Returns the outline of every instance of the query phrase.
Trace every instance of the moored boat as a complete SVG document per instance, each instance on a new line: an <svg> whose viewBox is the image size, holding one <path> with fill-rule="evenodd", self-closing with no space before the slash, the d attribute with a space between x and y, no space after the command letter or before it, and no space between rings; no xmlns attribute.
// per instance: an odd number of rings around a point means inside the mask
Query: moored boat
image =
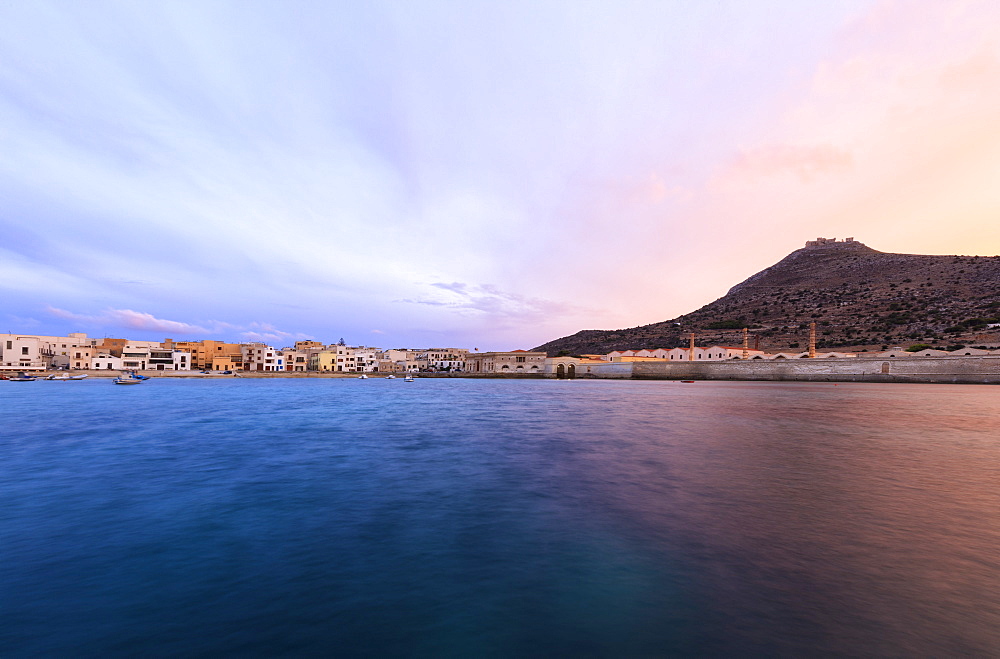
<svg viewBox="0 0 1000 659"><path fill-rule="evenodd" d="M29 375L25 372L21 371L17 376L8 376L6 379L9 381L18 381L22 382L31 381L35 381L37 378L37 376Z"/></svg>
<svg viewBox="0 0 1000 659"><path fill-rule="evenodd" d="M126 371L122 373L119 377L114 378L112 381L114 384L127 385L143 383L142 382L144 378L137 377L135 373Z"/></svg>

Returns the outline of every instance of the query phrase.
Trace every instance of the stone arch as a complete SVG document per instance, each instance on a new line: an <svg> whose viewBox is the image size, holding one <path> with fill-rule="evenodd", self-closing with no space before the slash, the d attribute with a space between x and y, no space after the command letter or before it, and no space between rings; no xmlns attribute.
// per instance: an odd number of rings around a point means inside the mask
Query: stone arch
<svg viewBox="0 0 1000 659"><path fill-rule="evenodd" d="M890 363L888 362L883 362L881 366L881 373L886 374L890 373Z"/></svg>
<svg viewBox="0 0 1000 659"><path fill-rule="evenodd" d="M576 369L575 364L569 364L567 371L567 379L574 379L576 376Z"/></svg>
<svg viewBox="0 0 1000 659"><path fill-rule="evenodd" d="M556 375L557 379L565 379L565 365L561 363L557 365L556 371Z"/></svg>

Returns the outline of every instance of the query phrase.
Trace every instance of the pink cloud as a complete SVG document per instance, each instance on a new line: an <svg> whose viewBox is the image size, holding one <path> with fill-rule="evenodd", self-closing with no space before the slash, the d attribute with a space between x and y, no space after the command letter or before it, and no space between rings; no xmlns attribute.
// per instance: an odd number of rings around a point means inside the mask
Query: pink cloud
<svg viewBox="0 0 1000 659"><path fill-rule="evenodd" d="M178 321L157 318L151 314L127 309L108 309L97 315L79 314L49 306L47 310L50 314L58 317L92 324L109 325L144 331L155 331L179 334L189 334L208 333L211 331L200 326Z"/></svg>
<svg viewBox="0 0 1000 659"><path fill-rule="evenodd" d="M819 175L839 173L850 170L853 166L854 160L850 152L828 145L800 146L785 144L775 144L739 152L729 165L726 176L753 180L766 177L790 174L794 175L804 182L809 182Z"/></svg>

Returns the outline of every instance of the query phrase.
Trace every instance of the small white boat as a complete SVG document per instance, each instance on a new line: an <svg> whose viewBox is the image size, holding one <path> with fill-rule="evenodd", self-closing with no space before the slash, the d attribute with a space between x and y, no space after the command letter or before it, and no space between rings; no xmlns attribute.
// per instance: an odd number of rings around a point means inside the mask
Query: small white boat
<svg viewBox="0 0 1000 659"><path fill-rule="evenodd" d="M67 381L71 379L69 375L65 374L61 374L57 375L55 374L51 374L42 379L49 381Z"/></svg>
<svg viewBox="0 0 1000 659"><path fill-rule="evenodd" d="M361 374L363 375L358 376L358 379L368 379L368 376L365 374Z"/></svg>
<svg viewBox="0 0 1000 659"><path fill-rule="evenodd" d="M18 376L8 376L6 379L9 381L20 381L18 382L35 381L37 378L37 376L29 375L25 372L21 371Z"/></svg>
<svg viewBox="0 0 1000 659"><path fill-rule="evenodd" d="M404 379L405 382L414 382L415 380L416 379L412 376L406 376Z"/></svg>
<svg viewBox="0 0 1000 659"><path fill-rule="evenodd" d="M142 383L143 379L138 378L134 373L123 373L122 375L113 379L114 384L126 385L137 384Z"/></svg>
<svg viewBox="0 0 1000 659"><path fill-rule="evenodd" d="M389 374L391 375L386 376L385 380L386 379L396 379L395 375Z"/></svg>
<svg viewBox="0 0 1000 659"><path fill-rule="evenodd" d="M89 375L87 374L81 374L77 375L72 375L68 377L68 380L83 380L89 377Z"/></svg>

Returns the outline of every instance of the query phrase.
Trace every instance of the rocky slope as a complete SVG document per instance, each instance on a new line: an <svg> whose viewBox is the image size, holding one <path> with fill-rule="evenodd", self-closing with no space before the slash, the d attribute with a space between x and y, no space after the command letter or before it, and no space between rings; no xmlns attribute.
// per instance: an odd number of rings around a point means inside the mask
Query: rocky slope
<svg viewBox="0 0 1000 659"><path fill-rule="evenodd" d="M534 348L549 354L602 354L617 349L686 346L689 333L695 331L698 345L742 345L742 327L750 327L751 343L769 352L807 347L810 322L817 322L818 347L845 351L878 350L886 346L906 346L923 343L937 347L960 345L1000 345L1000 327L990 329L989 324L1000 323L1000 256L988 257L914 255L879 252L858 242L825 242L796 250L774 265L733 287L725 296L689 314L645 326L615 330L585 330Z"/></svg>

